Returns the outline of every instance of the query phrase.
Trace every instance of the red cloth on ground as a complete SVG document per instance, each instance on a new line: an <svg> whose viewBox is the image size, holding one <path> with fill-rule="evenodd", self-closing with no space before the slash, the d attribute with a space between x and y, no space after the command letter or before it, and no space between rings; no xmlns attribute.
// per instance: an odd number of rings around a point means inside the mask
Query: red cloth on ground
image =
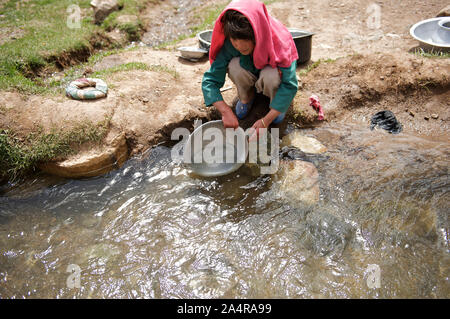
<svg viewBox="0 0 450 319"><path fill-rule="evenodd" d="M282 67L289 67L298 57L296 46L290 33L282 23L269 15L264 4L256 0L235 0L230 3L219 16L215 23L213 31L209 56L210 62L212 64L223 45L225 38L221 21L222 17L227 10L233 9L245 15L252 25L255 37L255 47L253 53L253 61L257 69L261 69L270 64L271 68Z"/></svg>
<svg viewBox="0 0 450 319"><path fill-rule="evenodd" d="M313 94L309 99L310 101L310 106L312 106L318 113L318 120L324 120L324 113L318 97L318 96Z"/></svg>

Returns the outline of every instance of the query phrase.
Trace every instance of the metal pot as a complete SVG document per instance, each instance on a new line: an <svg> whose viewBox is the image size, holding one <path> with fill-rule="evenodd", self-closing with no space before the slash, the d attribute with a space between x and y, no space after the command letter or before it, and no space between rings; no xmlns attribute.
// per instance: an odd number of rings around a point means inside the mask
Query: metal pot
<svg viewBox="0 0 450 319"><path fill-rule="evenodd" d="M420 42L420 46L426 49L430 49L437 52L441 51L446 52L450 52L450 40L448 34L449 30L448 23L448 17L441 17L437 18L433 18L421 21L413 25L410 30L410 35L414 38Z"/></svg>
<svg viewBox="0 0 450 319"><path fill-rule="evenodd" d="M298 64L306 63L311 59L312 39L313 33L294 28L288 28L294 40L297 50L299 57L297 61ZM211 43L212 34L212 30L205 30L196 35L198 39L200 47L209 51Z"/></svg>
<svg viewBox="0 0 450 319"><path fill-rule="evenodd" d="M443 43L450 44L450 17L446 17L439 20L438 24L437 35Z"/></svg>
<svg viewBox="0 0 450 319"><path fill-rule="evenodd" d="M199 42L200 48L202 48L209 51L211 43L212 35L213 31L211 30L206 30L197 34L197 37Z"/></svg>
<svg viewBox="0 0 450 319"><path fill-rule="evenodd" d="M312 37L314 33L294 28L288 28L294 40L295 45L297 49L298 55L299 57L296 64L302 64L307 62L311 59L312 43Z"/></svg>

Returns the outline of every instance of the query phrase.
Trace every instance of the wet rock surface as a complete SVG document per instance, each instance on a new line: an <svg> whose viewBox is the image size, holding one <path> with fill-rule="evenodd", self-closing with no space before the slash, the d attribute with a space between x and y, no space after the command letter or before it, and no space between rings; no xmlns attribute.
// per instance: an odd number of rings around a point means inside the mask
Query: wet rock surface
<svg viewBox="0 0 450 319"><path fill-rule="evenodd" d="M346 247L352 239L355 229L348 223L341 219L326 212L313 212L315 213L308 214L304 221L295 226L295 233L299 240L305 248L321 256L332 256L335 258L339 258L343 253Z"/></svg>
<svg viewBox="0 0 450 319"><path fill-rule="evenodd" d="M282 138L281 147L290 146L296 147L301 151L305 153L316 154L321 154L326 152L327 148L315 138L306 136L301 133L301 132L297 130L287 135Z"/></svg>
<svg viewBox="0 0 450 319"><path fill-rule="evenodd" d="M280 166L279 170L274 178L276 182L279 182L279 190L281 198L285 199L294 206L299 205L312 205L318 202L320 193L318 179L319 181L319 174L315 166L311 163L297 160L295 161L285 161L280 161Z"/></svg>

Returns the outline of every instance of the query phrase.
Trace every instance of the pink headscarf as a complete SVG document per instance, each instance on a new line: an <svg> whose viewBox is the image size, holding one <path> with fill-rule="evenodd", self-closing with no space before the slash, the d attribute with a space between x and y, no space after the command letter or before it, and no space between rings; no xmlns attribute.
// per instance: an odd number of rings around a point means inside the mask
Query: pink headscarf
<svg viewBox="0 0 450 319"><path fill-rule="evenodd" d="M225 38L221 21L222 17L226 11L232 9L237 11L246 16L250 23L253 29L255 37L255 47L253 53L253 61L257 69L261 69L270 64L271 68L282 67L289 67L293 61L298 59L298 55L296 47L291 34L283 24L269 15L264 4L256 0L234 0L227 6L216 21L214 27L213 31L209 56L210 62L212 64L223 45Z"/></svg>

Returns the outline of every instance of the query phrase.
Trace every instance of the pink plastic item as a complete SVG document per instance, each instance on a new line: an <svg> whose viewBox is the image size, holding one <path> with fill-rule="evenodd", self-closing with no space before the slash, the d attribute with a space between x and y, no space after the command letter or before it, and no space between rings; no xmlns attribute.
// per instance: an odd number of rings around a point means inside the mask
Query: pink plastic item
<svg viewBox="0 0 450 319"><path fill-rule="evenodd" d="M310 106L312 106L318 114L318 120L324 120L324 113L321 105L320 104L318 96L313 94L309 99L310 101Z"/></svg>

